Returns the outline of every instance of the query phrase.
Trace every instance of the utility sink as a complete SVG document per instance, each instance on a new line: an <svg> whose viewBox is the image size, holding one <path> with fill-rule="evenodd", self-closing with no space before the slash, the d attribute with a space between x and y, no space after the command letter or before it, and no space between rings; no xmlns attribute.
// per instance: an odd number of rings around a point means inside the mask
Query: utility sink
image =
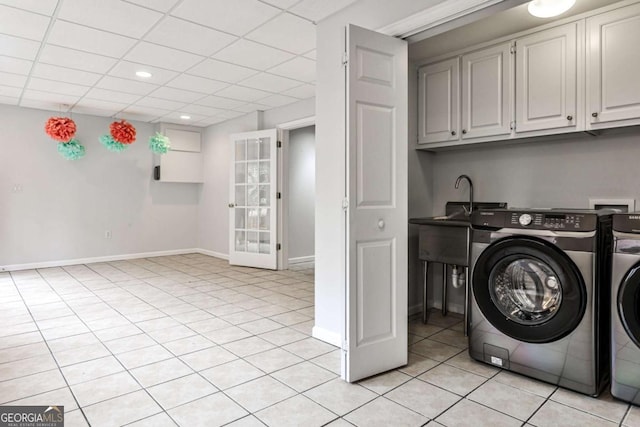
<svg viewBox="0 0 640 427"><path fill-rule="evenodd" d="M411 218L408 223L419 225L419 260L468 267L468 254L470 227L470 217L468 213L468 203L460 202L448 202L446 206L446 215L420 218ZM474 209L506 208L507 203L474 203Z"/></svg>

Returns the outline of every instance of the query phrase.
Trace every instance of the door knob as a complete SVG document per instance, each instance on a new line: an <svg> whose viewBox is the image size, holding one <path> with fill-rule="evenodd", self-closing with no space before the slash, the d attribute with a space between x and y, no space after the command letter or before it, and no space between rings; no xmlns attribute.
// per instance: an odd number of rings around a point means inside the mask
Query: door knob
<svg viewBox="0 0 640 427"><path fill-rule="evenodd" d="M379 219L377 224L379 229L383 229L385 227L385 223L383 219Z"/></svg>
<svg viewBox="0 0 640 427"><path fill-rule="evenodd" d="M229 203L228 206L230 208L234 208L235 206L235 204L231 203Z"/></svg>

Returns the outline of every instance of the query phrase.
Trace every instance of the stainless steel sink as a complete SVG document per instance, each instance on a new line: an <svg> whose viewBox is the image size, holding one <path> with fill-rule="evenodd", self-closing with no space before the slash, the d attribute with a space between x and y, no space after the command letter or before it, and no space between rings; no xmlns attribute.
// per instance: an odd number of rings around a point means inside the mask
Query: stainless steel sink
<svg viewBox="0 0 640 427"><path fill-rule="evenodd" d="M417 222L412 222L420 225L419 232L419 259L424 261L463 266L468 266L468 234L470 230L470 222L469 217L462 215L453 216L424 218Z"/></svg>

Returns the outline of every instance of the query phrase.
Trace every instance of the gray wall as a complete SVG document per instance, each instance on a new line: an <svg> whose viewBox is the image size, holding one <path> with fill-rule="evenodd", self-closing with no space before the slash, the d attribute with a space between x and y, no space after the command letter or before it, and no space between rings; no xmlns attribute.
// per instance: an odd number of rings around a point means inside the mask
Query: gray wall
<svg viewBox="0 0 640 427"><path fill-rule="evenodd" d="M76 137L86 148L86 157L75 161L67 161L56 152L56 143L45 134L44 125L49 117L61 115L55 112L0 105L0 132L2 136L0 162L0 266L62 261L86 258L196 248L197 244L198 209L200 184L159 183L152 179L153 156L148 147L148 139L155 132L154 125L132 121L137 131L137 140L126 151L119 153L107 151L99 142L98 137L109 132L110 118L73 114L77 127ZM113 237L105 239L105 230L111 231ZM14 185L21 185L22 191L13 192Z"/></svg>
<svg viewBox="0 0 640 427"><path fill-rule="evenodd" d="M315 132L315 125L289 131L288 164L288 201L289 205L288 212L289 259L294 261L298 258L310 257L314 255L315 235Z"/></svg>

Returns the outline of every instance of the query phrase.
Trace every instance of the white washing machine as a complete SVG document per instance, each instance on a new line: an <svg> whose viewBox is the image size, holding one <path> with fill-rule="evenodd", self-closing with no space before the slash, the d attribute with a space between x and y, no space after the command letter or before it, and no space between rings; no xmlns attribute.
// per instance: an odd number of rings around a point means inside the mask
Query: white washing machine
<svg viewBox="0 0 640 427"><path fill-rule="evenodd" d="M640 213L614 214L613 223L612 287L611 292L611 350L612 354L611 373L611 394L618 399L640 405Z"/></svg>
<svg viewBox="0 0 640 427"><path fill-rule="evenodd" d="M609 365L608 350L608 323L611 232L611 211L549 210L509 210L476 211L472 214L471 284L469 338L469 351L472 358L521 374L593 396L598 395L608 380Z"/></svg>

